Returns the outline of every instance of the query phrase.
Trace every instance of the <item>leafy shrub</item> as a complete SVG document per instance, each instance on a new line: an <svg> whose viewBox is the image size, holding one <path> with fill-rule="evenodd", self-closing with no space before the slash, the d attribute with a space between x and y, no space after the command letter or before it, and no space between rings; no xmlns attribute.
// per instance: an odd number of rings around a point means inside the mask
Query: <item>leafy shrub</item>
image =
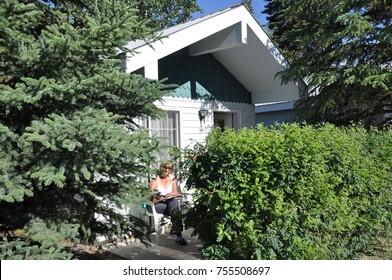
<svg viewBox="0 0 392 280"><path fill-rule="evenodd" d="M203 259L212 260L224 260L230 257L230 252L228 248L223 246L223 245L218 244L214 244L202 250L201 258Z"/></svg>
<svg viewBox="0 0 392 280"><path fill-rule="evenodd" d="M360 254L373 248L375 238L386 232L391 220L391 190L392 182L391 173L392 135L391 131L382 132L375 130L367 131L357 125L347 128L337 128L331 125L317 127L292 124L267 128L261 125L254 129L212 131L204 144L198 144L183 152L182 171L187 181L187 186L195 190L195 205L187 214L185 221L186 225L193 228L204 244L204 255L208 258L245 259L347 259L356 258Z"/></svg>

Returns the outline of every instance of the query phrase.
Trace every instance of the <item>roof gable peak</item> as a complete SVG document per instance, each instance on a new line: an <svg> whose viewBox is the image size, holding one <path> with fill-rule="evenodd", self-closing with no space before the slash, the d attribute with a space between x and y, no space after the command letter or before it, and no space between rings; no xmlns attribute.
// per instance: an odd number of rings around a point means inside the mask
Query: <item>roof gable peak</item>
<svg viewBox="0 0 392 280"><path fill-rule="evenodd" d="M260 56L260 52L267 51L279 65L280 69L288 67L288 63L266 32L244 4L240 4L221 10L211 14L162 30L163 37L160 41L146 42L142 40L130 42L127 47L135 51L127 55L127 71L132 72L151 63L156 63L158 60L184 48L189 47L190 55L195 56L210 53L214 54L221 51L237 48L242 52L248 52L251 48L238 48L245 45L256 45L258 48L252 48L256 55Z"/></svg>

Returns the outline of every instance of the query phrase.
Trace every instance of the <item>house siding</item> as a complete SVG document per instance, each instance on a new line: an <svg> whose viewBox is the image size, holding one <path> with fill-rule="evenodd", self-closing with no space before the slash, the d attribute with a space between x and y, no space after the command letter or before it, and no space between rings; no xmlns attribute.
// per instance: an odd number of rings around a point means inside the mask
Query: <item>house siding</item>
<svg viewBox="0 0 392 280"><path fill-rule="evenodd" d="M166 84L174 84L179 85L172 91L172 96L193 99L216 101L236 102L240 103L251 104L252 100L251 94L219 61L215 59L213 55L208 54L197 56L189 56L187 47L181 50L159 60L158 64L159 74L159 79L168 78Z"/></svg>
<svg viewBox="0 0 392 280"><path fill-rule="evenodd" d="M159 102L154 103L159 107L168 111L176 111L180 112L180 148L191 147L197 142L204 142L207 135L211 130L214 124L214 113L219 112L234 112L240 114L240 127L251 127L255 125L255 121L254 106L251 104L245 104L229 102L212 101L206 102L202 100L194 100L187 98L169 97L165 97L163 103ZM201 108L209 110L209 113L205 120L201 122L198 116L198 112Z"/></svg>
<svg viewBox="0 0 392 280"><path fill-rule="evenodd" d="M291 109L288 110L274 111L269 112L257 113L255 117L256 119L256 123L262 123L267 126L272 125L276 123L291 123L293 122L292 118L293 118L295 114L295 110Z"/></svg>

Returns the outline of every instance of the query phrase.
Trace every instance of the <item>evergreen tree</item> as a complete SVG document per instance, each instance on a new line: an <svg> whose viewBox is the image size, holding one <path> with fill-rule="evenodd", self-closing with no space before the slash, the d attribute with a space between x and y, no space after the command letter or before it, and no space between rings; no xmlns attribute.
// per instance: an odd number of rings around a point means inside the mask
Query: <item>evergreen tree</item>
<svg viewBox="0 0 392 280"><path fill-rule="evenodd" d="M382 126L390 125L392 120L392 2L383 0L338 1L334 0L319 1L291 0L269 0L264 12L268 14L269 27L273 32L273 37L283 52L289 59L292 67L278 74L285 82L294 81L299 77L306 78L310 87L309 95L301 99L297 106L299 119L305 119L311 122L327 121L339 125L345 125L353 121L363 121L366 125L375 124Z"/></svg>
<svg viewBox="0 0 392 280"><path fill-rule="evenodd" d="M287 17L284 15L287 3L281 0L266 0L265 10L262 12L268 16L266 16L267 22L267 27L269 31L274 40L280 47L285 56L291 61L300 54L298 51L299 46L293 45L297 43L296 42L289 40L282 35L294 28L296 21L296 17Z"/></svg>
<svg viewBox="0 0 392 280"><path fill-rule="evenodd" d="M63 251L63 240L93 243L98 235L121 235L132 230L134 234L143 234L143 226L136 219L118 214L120 210L145 194L146 184L143 179L149 171L149 163L155 160L154 153L158 147L157 141L150 138L147 132L137 128L132 120L137 117L158 117L161 111L152 104L166 93L167 87L160 82L152 81L125 72L120 66L123 55L132 51L123 47L131 40L147 38L156 39L155 31L147 27L148 21L140 21L133 1L125 0L55 0L51 1L3 0L0 9L0 232L0 258L31 258L58 259L72 257Z"/></svg>
<svg viewBox="0 0 392 280"><path fill-rule="evenodd" d="M253 15L254 13L254 12L252 0L242 0L242 4L244 4L249 10Z"/></svg>
<svg viewBox="0 0 392 280"><path fill-rule="evenodd" d="M197 5L196 0L173 0L169 1L165 0L138 0L139 3L138 6L141 18L149 18L151 21L151 26L162 29L168 27L181 23L185 22L192 18L192 13L201 12L201 8Z"/></svg>

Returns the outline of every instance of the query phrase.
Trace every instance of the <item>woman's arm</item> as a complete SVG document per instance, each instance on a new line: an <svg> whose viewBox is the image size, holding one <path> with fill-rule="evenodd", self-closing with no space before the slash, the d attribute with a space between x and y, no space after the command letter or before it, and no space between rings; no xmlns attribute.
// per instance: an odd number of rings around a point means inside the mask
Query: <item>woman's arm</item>
<svg viewBox="0 0 392 280"><path fill-rule="evenodd" d="M156 178L152 178L150 182L150 189L152 192L151 198L150 199L153 203L157 203L164 200L166 198L164 197L158 197L154 196L154 193L153 193L157 188L157 182Z"/></svg>
<svg viewBox="0 0 392 280"><path fill-rule="evenodd" d="M157 187L157 182L156 178L152 178L150 182L150 190L152 191L156 189Z"/></svg>

